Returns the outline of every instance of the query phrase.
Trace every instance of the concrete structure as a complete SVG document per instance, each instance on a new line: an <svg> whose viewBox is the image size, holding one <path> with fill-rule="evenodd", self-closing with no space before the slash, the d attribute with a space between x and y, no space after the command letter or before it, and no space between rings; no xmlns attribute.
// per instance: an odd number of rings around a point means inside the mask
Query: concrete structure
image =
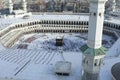
<svg viewBox="0 0 120 80"><path fill-rule="evenodd" d="M116 6L120 8L120 0L116 0Z"/></svg>
<svg viewBox="0 0 120 80"><path fill-rule="evenodd" d="M13 5L12 0L9 0L9 13L11 14L13 11Z"/></svg>
<svg viewBox="0 0 120 80"><path fill-rule="evenodd" d="M22 0L22 6L24 11L27 12L27 2L24 0Z"/></svg>
<svg viewBox="0 0 120 80"><path fill-rule="evenodd" d="M88 47L92 48L97 49L101 47L102 34L103 30L102 32L103 28L104 14L104 10L105 0L97 0L93 1L95 0L90 0L90 13L89 26L88 41Z"/></svg>
<svg viewBox="0 0 120 80"><path fill-rule="evenodd" d="M116 0L113 0L112 3L112 11L113 13L116 9Z"/></svg>
<svg viewBox="0 0 120 80"><path fill-rule="evenodd" d="M104 57L106 49L102 47L102 38L103 26L104 16L105 4L106 0L89 0L90 2L90 16L89 20L88 35L88 41L87 45L84 45L81 49L83 53L83 63L82 61L84 70L83 78L81 79L86 80L98 80L98 75L100 70L101 64L101 59Z"/></svg>
<svg viewBox="0 0 120 80"><path fill-rule="evenodd" d="M57 63L56 61L55 68L55 73L58 75L62 75L66 76L70 75L71 71L71 67L72 63L71 62L63 61L58 61Z"/></svg>
<svg viewBox="0 0 120 80"><path fill-rule="evenodd" d="M112 0L110 5L111 5L108 11L111 15L111 16L120 17L120 6L119 5L120 1L118 0Z"/></svg>
<svg viewBox="0 0 120 80"><path fill-rule="evenodd" d="M29 12L28 14L27 9L27 4L25 0L22 1L22 8L24 9L18 9L20 10L16 9L13 10L13 4L12 0L9 0L8 5L9 5L8 9L6 9L0 10L0 17L3 18L11 18L18 17L22 17L26 15L33 15Z"/></svg>

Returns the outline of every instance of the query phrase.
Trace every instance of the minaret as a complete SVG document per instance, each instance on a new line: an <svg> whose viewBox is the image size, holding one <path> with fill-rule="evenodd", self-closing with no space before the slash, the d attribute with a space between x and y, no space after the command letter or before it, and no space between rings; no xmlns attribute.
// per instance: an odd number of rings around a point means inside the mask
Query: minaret
<svg viewBox="0 0 120 80"><path fill-rule="evenodd" d="M13 5L12 0L9 0L9 13L11 14L13 11Z"/></svg>
<svg viewBox="0 0 120 80"><path fill-rule="evenodd" d="M101 61L102 59L105 55L106 50L103 46L102 48L102 40L103 24L104 18L105 2L108 0L89 0L90 4L90 14L89 21L88 36L88 40L87 45L85 45L81 47L81 51L83 52L83 58L82 62L84 70L84 74L83 75L82 80L98 80L98 77L101 65Z"/></svg>
<svg viewBox="0 0 120 80"><path fill-rule="evenodd" d="M25 12L27 12L27 2L24 0L22 0L22 7Z"/></svg>

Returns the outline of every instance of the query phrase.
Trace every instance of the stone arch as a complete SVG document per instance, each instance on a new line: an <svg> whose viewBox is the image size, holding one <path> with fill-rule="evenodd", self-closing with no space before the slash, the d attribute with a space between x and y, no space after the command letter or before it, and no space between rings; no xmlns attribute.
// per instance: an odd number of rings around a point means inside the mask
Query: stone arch
<svg viewBox="0 0 120 80"><path fill-rule="evenodd" d="M53 24L56 24L55 20Z"/></svg>
<svg viewBox="0 0 120 80"><path fill-rule="evenodd" d="M120 29L120 24L118 27L119 31Z"/></svg>
<svg viewBox="0 0 120 80"><path fill-rule="evenodd" d="M83 25L84 24L82 20L81 25Z"/></svg>
<svg viewBox="0 0 120 80"><path fill-rule="evenodd" d="M119 26L116 24L116 28L117 30Z"/></svg>
<svg viewBox="0 0 120 80"><path fill-rule="evenodd" d="M86 22L84 22L84 25L86 25Z"/></svg>
<svg viewBox="0 0 120 80"><path fill-rule="evenodd" d="M77 21L77 25L79 25L79 21Z"/></svg>
<svg viewBox="0 0 120 80"><path fill-rule="evenodd" d="M36 25L36 21L34 21L34 25Z"/></svg>
<svg viewBox="0 0 120 80"><path fill-rule="evenodd" d="M89 25L89 22L87 20L86 24Z"/></svg>

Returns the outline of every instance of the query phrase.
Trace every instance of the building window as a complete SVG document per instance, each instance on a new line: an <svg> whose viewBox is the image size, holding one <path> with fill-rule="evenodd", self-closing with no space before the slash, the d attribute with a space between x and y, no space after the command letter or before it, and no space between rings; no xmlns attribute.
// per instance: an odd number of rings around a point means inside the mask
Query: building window
<svg viewBox="0 0 120 80"><path fill-rule="evenodd" d="M99 66L100 64L100 60L98 59L97 58L94 62L94 66Z"/></svg>
<svg viewBox="0 0 120 80"><path fill-rule="evenodd" d="M94 61L94 66L97 66L97 60Z"/></svg>
<svg viewBox="0 0 120 80"><path fill-rule="evenodd" d="M99 13L100 18L101 17L101 13Z"/></svg>
<svg viewBox="0 0 120 80"><path fill-rule="evenodd" d="M96 13L93 13L94 16L96 16Z"/></svg>

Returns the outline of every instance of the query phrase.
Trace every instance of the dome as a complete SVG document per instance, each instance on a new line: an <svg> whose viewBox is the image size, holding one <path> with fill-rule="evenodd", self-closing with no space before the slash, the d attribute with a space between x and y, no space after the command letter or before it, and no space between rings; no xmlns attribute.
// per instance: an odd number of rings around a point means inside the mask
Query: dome
<svg viewBox="0 0 120 80"><path fill-rule="evenodd" d="M116 64L112 66L111 73L113 77L113 80L120 80L120 62L118 63L116 63Z"/></svg>

